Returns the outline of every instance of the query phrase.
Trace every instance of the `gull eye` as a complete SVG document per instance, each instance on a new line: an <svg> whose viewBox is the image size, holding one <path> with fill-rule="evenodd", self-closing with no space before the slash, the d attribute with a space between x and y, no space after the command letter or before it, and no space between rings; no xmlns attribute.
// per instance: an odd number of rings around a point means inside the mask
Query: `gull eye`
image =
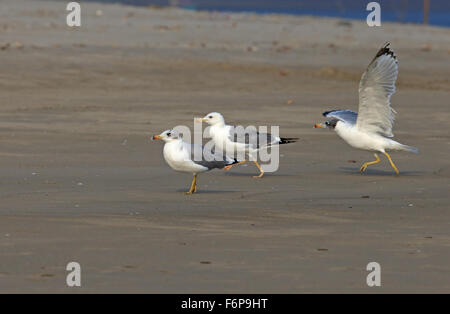
<svg viewBox="0 0 450 314"><path fill-rule="evenodd" d="M330 124L328 120L327 122L326 120L325 125L329 126Z"/></svg>
<svg viewBox="0 0 450 314"><path fill-rule="evenodd" d="M172 135L170 134L172 133L168 132L167 135L169 137Z"/></svg>
<svg viewBox="0 0 450 314"><path fill-rule="evenodd" d="M207 118L211 119L213 118L213 117L212 115Z"/></svg>

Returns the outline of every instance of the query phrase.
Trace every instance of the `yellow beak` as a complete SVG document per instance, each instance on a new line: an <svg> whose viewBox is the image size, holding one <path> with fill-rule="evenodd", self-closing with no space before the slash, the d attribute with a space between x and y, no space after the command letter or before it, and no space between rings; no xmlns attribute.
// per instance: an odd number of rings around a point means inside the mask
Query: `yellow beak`
<svg viewBox="0 0 450 314"><path fill-rule="evenodd" d="M152 140L156 140L161 139L161 136L160 135L156 135L152 137Z"/></svg>
<svg viewBox="0 0 450 314"><path fill-rule="evenodd" d="M314 125L313 128L325 128L325 126L323 126L323 124L318 123Z"/></svg>

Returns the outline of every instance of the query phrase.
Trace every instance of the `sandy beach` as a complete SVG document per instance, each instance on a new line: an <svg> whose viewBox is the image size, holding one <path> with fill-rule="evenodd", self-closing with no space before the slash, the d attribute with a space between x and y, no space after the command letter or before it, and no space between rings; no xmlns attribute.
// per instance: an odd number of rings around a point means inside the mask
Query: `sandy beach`
<svg viewBox="0 0 450 314"><path fill-rule="evenodd" d="M327 18L185 11L179 9L135 7L110 4L82 3L82 27L72 29L66 25L66 1L4 0L0 5L0 293L37 292L79 293L113 292L166 293L343 293L450 292L450 109L450 28L388 23L370 29L365 22ZM199 194L184 196L193 177L171 171L162 158L162 143L150 141L151 136L178 125L194 126L193 118L214 111L220 111L231 124L280 126L281 136L300 137L299 143L280 146L280 169L258 180L251 177L257 173L253 165L235 167L229 171L216 170L199 176ZM394 128L395 140L420 148L420 154L391 153L401 173L396 177L386 158L360 175L361 163L374 159L371 153L352 149L332 131L312 129L313 123L324 122L321 112L332 109L357 109L359 78L379 47L388 40L398 56L400 71L393 106L398 114ZM73 260L82 265L82 287L66 287L66 265ZM366 285L367 263L378 262L382 270L382 287L371 288Z"/></svg>

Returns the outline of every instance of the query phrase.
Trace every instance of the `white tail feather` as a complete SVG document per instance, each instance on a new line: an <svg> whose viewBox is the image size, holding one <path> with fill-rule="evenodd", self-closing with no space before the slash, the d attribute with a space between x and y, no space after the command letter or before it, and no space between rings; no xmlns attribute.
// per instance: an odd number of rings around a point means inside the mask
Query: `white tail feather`
<svg viewBox="0 0 450 314"><path fill-rule="evenodd" d="M406 145L400 144L401 145L397 148L400 150L410 152L417 153L419 152L418 148Z"/></svg>

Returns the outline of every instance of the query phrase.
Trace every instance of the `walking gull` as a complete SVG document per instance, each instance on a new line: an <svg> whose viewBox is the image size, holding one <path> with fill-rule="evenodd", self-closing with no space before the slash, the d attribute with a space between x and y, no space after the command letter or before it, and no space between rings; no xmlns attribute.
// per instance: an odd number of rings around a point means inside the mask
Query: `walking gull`
<svg viewBox="0 0 450 314"><path fill-rule="evenodd" d="M276 145L296 142L299 138L282 138L266 133L260 133L254 128L240 128L226 124L223 115L217 112L213 112L208 114L204 117L196 120L199 121L205 122L211 126L209 132L216 148L229 156L236 154L239 156L248 156L250 160L254 162L260 172L260 174L254 178L261 178L264 174L264 172L257 160L257 153L260 149L270 147ZM240 161L234 165L246 163L246 160L238 160Z"/></svg>
<svg viewBox="0 0 450 314"><path fill-rule="evenodd" d="M168 165L175 171L191 173L193 174L193 180L190 189L186 194L194 194L197 190L197 174L214 169L228 169L238 161L225 157L227 156L222 156L221 160L214 159L214 152L210 151L205 151L202 145L189 144L183 141L179 133L174 130L166 130L160 134L153 136L152 140L161 140L165 142L163 150L163 156ZM201 161L194 161L194 155L196 150L200 150Z"/></svg>

